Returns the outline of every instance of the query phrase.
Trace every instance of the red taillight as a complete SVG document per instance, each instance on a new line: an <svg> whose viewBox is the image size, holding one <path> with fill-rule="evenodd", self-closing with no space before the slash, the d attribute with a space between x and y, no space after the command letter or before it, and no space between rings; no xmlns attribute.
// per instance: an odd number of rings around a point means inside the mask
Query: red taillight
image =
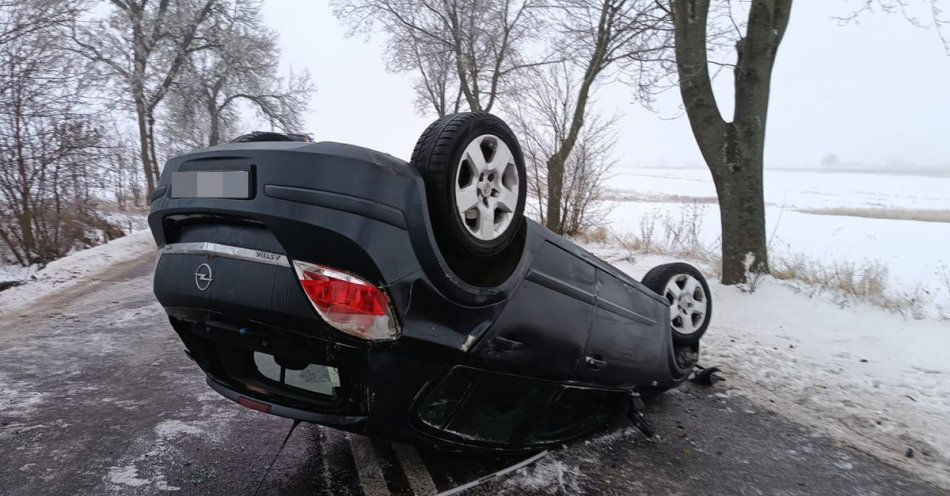
<svg viewBox="0 0 950 496"><path fill-rule="evenodd" d="M382 291L375 287L334 279L321 274L305 272L306 279L300 279L305 291L313 303L325 311L329 311L350 314L361 314L379 316L385 315L389 304L388 298Z"/></svg>
<svg viewBox="0 0 950 496"><path fill-rule="evenodd" d="M364 280L352 275L330 268L304 262L294 261L294 266L305 293L318 314L329 324L346 333L368 340L390 340L396 338L399 332L392 314L389 299L385 292Z"/></svg>

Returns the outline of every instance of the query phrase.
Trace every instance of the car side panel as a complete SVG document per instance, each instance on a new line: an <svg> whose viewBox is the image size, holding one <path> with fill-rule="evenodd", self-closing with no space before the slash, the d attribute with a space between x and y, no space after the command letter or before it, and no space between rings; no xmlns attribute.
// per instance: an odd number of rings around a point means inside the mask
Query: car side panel
<svg viewBox="0 0 950 496"><path fill-rule="evenodd" d="M578 366L578 375L611 385L624 387L647 384L654 380L663 383L664 377L656 372L665 370L666 350L665 342L670 339L666 306L632 286L608 273L598 269L597 278L596 305L590 337L585 350L585 357L592 357L597 365L585 362Z"/></svg>
<svg viewBox="0 0 950 496"><path fill-rule="evenodd" d="M503 310L475 351L480 357L497 363L502 369L546 379L565 380L572 379L589 334L593 316L596 273L594 267L550 242L545 242L535 258L526 278L506 304Z"/></svg>

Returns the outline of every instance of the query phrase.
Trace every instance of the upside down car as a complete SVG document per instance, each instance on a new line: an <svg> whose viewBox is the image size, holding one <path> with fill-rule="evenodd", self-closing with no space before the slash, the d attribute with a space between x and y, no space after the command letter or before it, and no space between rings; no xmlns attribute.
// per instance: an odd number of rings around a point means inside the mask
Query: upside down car
<svg viewBox="0 0 950 496"><path fill-rule="evenodd" d="M693 367L712 312L709 289L702 275L689 264L656 266L640 282L524 216L527 176L519 143L503 120L486 113L461 113L440 118L423 132L408 163L380 152L346 144L311 141L298 135L256 132L227 143L169 159L152 198L148 224L160 249L153 289L190 356L204 371L211 389L251 409L350 431L456 450L524 450L541 448L587 434L625 413L638 413L639 397L664 391L684 381Z"/></svg>

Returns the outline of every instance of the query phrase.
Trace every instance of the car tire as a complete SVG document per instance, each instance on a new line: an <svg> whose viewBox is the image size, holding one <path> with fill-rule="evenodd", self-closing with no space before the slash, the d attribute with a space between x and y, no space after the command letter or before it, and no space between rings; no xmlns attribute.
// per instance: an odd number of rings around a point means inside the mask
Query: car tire
<svg viewBox="0 0 950 496"><path fill-rule="evenodd" d="M681 346L697 346L708 327L712 314L712 302L708 285L700 271L693 266L685 263L672 263L654 267L644 276L641 282L647 287L666 299L670 306L670 322L674 345Z"/></svg>
<svg viewBox="0 0 950 496"><path fill-rule="evenodd" d="M500 255L508 246L522 227L527 185L525 164L518 141L504 121L494 115L482 112L468 112L449 115L436 120L424 131L415 146L410 162L422 175L425 185L429 212L435 235L442 250L456 250L464 256L490 258Z"/></svg>
<svg viewBox="0 0 950 496"><path fill-rule="evenodd" d="M694 369L699 357L699 344L695 345L674 345L673 349L668 361L668 365L672 380L672 383L664 386L643 386L638 388L637 391L643 398L651 398L655 396L677 387L687 380Z"/></svg>

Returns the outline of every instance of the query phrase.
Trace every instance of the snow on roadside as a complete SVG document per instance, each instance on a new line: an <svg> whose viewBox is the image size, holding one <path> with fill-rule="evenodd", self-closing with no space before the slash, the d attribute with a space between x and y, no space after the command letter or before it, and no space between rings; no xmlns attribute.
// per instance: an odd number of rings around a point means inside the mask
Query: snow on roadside
<svg viewBox="0 0 950 496"><path fill-rule="evenodd" d="M0 265L0 283L8 282L23 281L36 271L36 265L25 267L15 264Z"/></svg>
<svg viewBox="0 0 950 496"><path fill-rule="evenodd" d="M0 292L0 315L6 314L24 306L49 293L78 285L109 271L117 264L148 254L155 253L155 245L149 230L140 230L102 245L79 251L52 262L42 269L34 273L25 284Z"/></svg>
<svg viewBox="0 0 950 496"><path fill-rule="evenodd" d="M714 306L712 323L704 339L701 363L721 366L729 388L759 404L879 458L915 472L946 487L950 487L950 386L950 363L945 355L950 349L950 321L908 319L867 305L840 306L829 296L810 296L781 281L766 279L753 295L710 280ZM667 257L642 255L633 263L623 260L630 253L607 245L586 245L588 249L638 279L653 266L674 261Z"/></svg>

